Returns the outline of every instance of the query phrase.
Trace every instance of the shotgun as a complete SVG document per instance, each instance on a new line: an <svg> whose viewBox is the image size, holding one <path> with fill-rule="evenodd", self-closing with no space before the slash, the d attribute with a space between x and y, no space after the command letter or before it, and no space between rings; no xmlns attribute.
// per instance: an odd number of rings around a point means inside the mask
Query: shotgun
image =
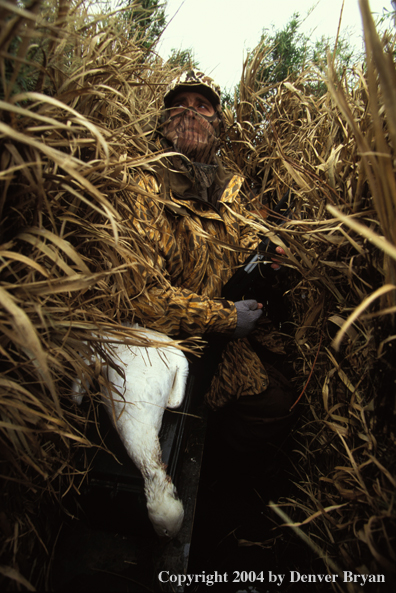
<svg viewBox="0 0 396 593"><path fill-rule="evenodd" d="M276 254L276 247L268 237L264 237L258 247L257 252L252 254L223 287L222 296L227 300L236 302L245 299L254 299L263 304L264 312L279 329L288 318L288 310L283 297L288 274L286 269L274 270L271 266L271 256ZM205 393L209 387L212 378L221 360L222 353L227 343L231 339L223 334L212 334L208 339L208 345L202 358L194 364L195 368L195 378L200 385L199 389L200 393ZM292 207L288 202L290 190L287 191L267 219L281 226L291 218L292 212Z"/></svg>
<svg viewBox="0 0 396 593"><path fill-rule="evenodd" d="M269 294L259 294L254 296L257 292L262 293L263 289L267 293L271 291L272 282L280 272L271 269L271 255L276 255L275 246L268 237L262 240L257 249L257 252L248 257L244 264L235 273L223 287L222 296L226 299L235 302L244 299L253 298L259 301L266 300L272 296ZM291 215L292 209L288 202L290 191L288 189L266 220L282 226L287 222ZM266 289L262 285L264 280L268 280L268 285Z"/></svg>

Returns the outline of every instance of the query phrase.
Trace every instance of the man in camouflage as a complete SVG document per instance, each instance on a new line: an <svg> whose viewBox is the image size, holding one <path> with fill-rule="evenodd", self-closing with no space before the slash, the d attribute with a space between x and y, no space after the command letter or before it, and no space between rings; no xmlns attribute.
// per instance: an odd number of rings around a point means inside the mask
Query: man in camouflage
<svg viewBox="0 0 396 593"><path fill-rule="evenodd" d="M221 298L222 288L247 256L247 252L257 247L259 240L251 222L255 217L244 208L241 198L243 177L225 172L217 154L224 125L220 102L220 90L210 78L198 71L189 71L177 79L167 90L165 97L165 107L160 128L161 144L169 155L165 163L157 168L156 174L143 177L139 184L148 192L158 194L164 200L155 200L143 195L135 196L133 224L147 248L145 256L155 270L161 272L162 281L158 282L142 268L146 289L144 297L134 299L139 323L173 337L180 337L200 335L209 340L212 334L222 334L229 338L206 398L208 405L214 410L229 404L249 410L266 425L268 414L271 419L288 418L292 398L284 389L269 390L270 379L265 365L252 347L247 337L254 329L262 313L262 305L253 300L234 302Z"/></svg>

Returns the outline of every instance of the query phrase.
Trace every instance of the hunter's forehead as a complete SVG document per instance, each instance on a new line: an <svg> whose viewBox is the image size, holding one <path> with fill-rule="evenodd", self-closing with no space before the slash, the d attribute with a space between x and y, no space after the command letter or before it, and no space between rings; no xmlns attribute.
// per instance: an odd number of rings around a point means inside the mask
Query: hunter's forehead
<svg viewBox="0 0 396 593"><path fill-rule="evenodd" d="M199 100L211 105L211 103L205 96L200 93L193 91L180 91L180 92L176 94L172 100L172 104L175 101L183 99L188 99Z"/></svg>

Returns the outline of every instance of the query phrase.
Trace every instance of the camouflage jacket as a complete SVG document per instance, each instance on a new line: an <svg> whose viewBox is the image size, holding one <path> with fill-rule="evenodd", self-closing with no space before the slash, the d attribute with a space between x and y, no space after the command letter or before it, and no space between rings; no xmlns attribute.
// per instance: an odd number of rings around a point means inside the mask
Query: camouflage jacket
<svg viewBox="0 0 396 593"><path fill-rule="evenodd" d="M243 179L235 174L229 181L215 207L208 202L198 198L177 198L169 188L166 203L138 194L125 196L133 213L131 223L146 247L145 260L150 264L138 267L146 288L141 295L134 298L135 314L141 324L174 337L201 335L217 332L232 334L236 326L237 314L234 303L221 298L222 287L248 255L247 251L255 248L259 242L257 234L247 220L252 217L242 204L239 196ZM223 379L218 376L216 380L216 394L208 395L208 402L214 407L218 407L235 395L260 393L266 387L267 377L264 368L246 340L236 340L230 342L223 355L223 361L219 368L223 368ZM161 186L152 175L141 178L139 185L149 192L160 194ZM150 267L160 273L160 280L149 272ZM240 382L235 376L235 363L239 370Z"/></svg>

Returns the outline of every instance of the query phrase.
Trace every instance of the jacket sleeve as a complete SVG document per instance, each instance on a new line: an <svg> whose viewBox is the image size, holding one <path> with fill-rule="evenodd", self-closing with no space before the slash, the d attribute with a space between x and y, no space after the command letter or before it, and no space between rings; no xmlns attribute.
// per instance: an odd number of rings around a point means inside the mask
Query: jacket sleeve
<svg viewBox="0 0 396 593"><path fill-rule="evenodd" d="M168 267L182 265L178 260L176 241L166 217L162 212L163 206L160 200L136 194L124 196L129 203L131 211L130 222L133 228L133 232L139 236L142 248L140 257L131 269L129 281L129 298L133 305L136 320L143 325L171 336L186 335L201 335L214 332L232 334L236 326L237 312L234 303L221 299L213 299L177 286L172 282L173 270ZM154 192L156 188L148 186L147 181L144 190Z"/></svg>
<svg viewBox="0 0 396 593"><path fill-rule="evenodd" d="M150 287L134 301L136 314L142 324L170 336L175 336L183 334L192 335L201 335L213 332L219 333L232 334L236 326L237 312L234 303L220 299L211 299L207 297L198 295L188 290L175 288L170 285L162 286L158 283Z"/></svg>

